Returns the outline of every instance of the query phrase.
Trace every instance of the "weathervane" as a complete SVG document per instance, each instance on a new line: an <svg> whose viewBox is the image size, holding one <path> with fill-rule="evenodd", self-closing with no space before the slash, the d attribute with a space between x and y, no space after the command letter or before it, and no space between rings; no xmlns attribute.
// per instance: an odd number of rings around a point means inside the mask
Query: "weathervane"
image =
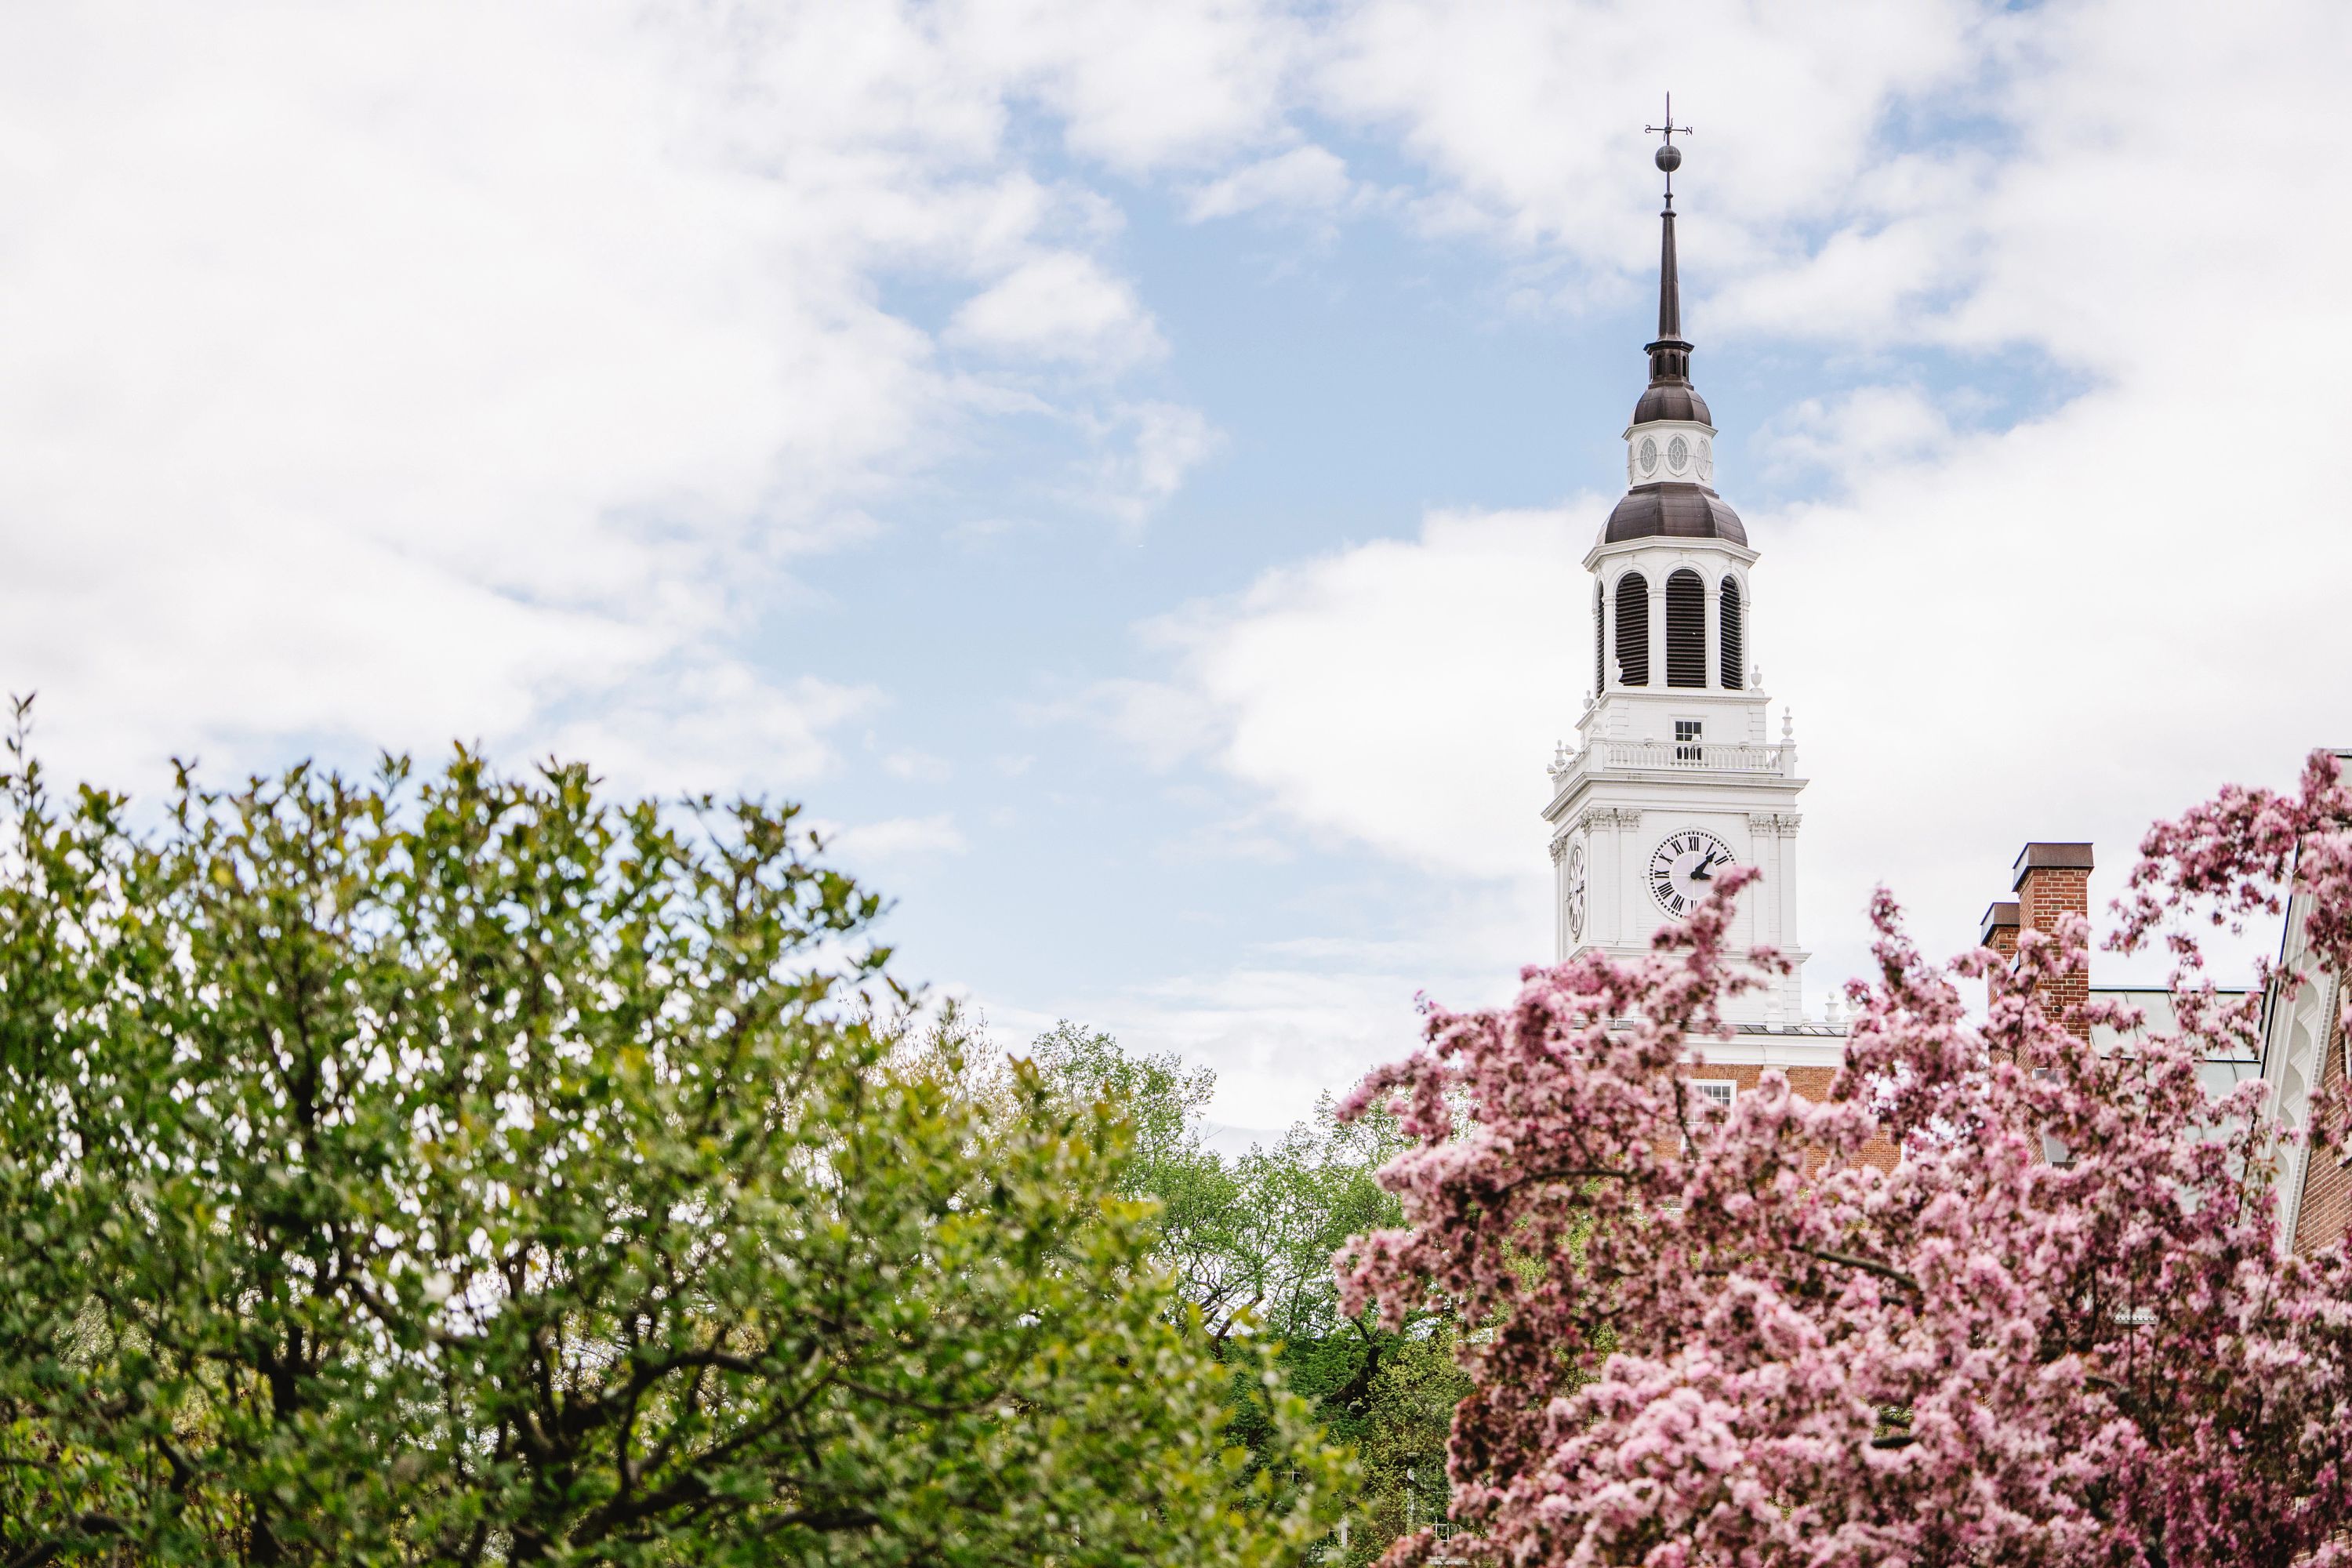
<svg viewBox="0 0 2352 1568"><path fill-rule="evenodd" d="M1655 165L1666 175L1665 204L1671 209L1672 195L1672 175L1682 161L1682 153L1673 145L1672 137L1677 133L1687 135L1694 133L1689 126L1676 126L1673 121L1670 91L1665 96L1666 108L1664 125L1644 125L1645 133L1664 133L1664 142L1654 155Z"/></svg>

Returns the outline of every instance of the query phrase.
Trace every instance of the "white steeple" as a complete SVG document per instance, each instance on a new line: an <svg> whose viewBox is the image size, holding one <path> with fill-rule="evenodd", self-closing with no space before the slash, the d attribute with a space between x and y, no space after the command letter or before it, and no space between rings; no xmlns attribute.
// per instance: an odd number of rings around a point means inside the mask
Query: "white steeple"
<svg viewBox="0 0 2352 1568"><path fill-rule="evenodd" d="M1591 946L1628 956L1645 951L1655 930L1685 912L1726 864L1756 865L1764 875L1743 897L1736 942L1775 946L1801 965L1795 893L1799 777L1793 733L1772 737L1759 674L1753 571L1759 559L1737 514L1713 489L1716 432L1707 405L1689 382L1690 343L1682 337L1671 174L1681 160L1670 121L1655 163L1669 177L1663 226L1658 338L1647 345L1651 377L1626 430L1628 488L1583 562L1593 576L1594 688L1577 723L1578 745L1554 760L1546 820L1551 826L1560 959ZM1734 1020L1755 1025L1803 1018L1801 976L1793 973L1769 995L1753 994L1734 1005Z"/></svg>

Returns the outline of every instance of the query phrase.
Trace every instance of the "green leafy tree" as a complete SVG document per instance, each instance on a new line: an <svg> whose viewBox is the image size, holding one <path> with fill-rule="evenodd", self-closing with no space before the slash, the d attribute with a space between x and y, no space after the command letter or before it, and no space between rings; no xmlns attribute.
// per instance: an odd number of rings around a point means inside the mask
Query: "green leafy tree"
<svg viewBox="0 0 2352 1568"><path fill-rule="evenodd" d="M1177 1055L1129 1056L1112 1037L1064 1022L1032 1043L1029 1058L1063 1100L1074 1104L1106 1103L1117 1106L1133 1130L1133 1152L1120 1171L1118 1194L1151 1205L1156 1259L1173 1275L1181 1305L1198 1312L1220 1345L1264 1300L1265 1280L1247 1186L1202 1137L1202 1119L1215 1087L1212 1069L1186 1066Z"/></svg>
<svg viewBox="0 0 2352 1568"><path fill-rule="evenodd" d="M1360 1475L1351 1500L1347 1560L1355 1564L1372 1563L1391 1542L1446 1510L1445 1450L1454 1408L1471 1388L1455 1362L1456 1323L1440 1301L1425 1302L1391 1327L1369 1313L1348 1315L1341 1306L1332 1258L1350 1238L1399 1222L1398 1201L1377 1182L1378 1172L1407 1145L1391 1120L1378 1114L1341 1124L1328 1100L1269 1146L1255 1146L1233 1163L1265 1289L1263 1312L1290 1386L1309 1400L1330 1436L1351 1446L1360 1457ZM1279 1428L1250 1410L1237 1425L1255 1449L1279 1449Z"/></svg>
<svg viewBox="0 0 2352 1568"><path fill-rule="evenodd" d="M1256 1409L1272 1439L1255 1465L1226 1442L1234 1363L1171 1298L1150 1205L1122 1194L1155 1134L1105 1097L1070 1097L1024 1066L986 1098L877 1025L901 1000L867 931L877 900L823 861L790 807L609 804L578 766L501 780L468 753L421 784L397 762L367 784L299 770L226 794L182 781L161 829L134 831L123 798L89 790L60 806L16 746L0 828L0 1563L1276 1563L1324 1531L1339 1473L1297 1399L1260 1375Z"/></svg>
<svg viewBox="0 0 2352 1568"><path fill-rule="evenodd" d="M1227 1160L1206 1145L1205 1114L1214 1091L1214 1073L1169 1054L1129 1054L1112 1037L1065 1022L1033 1044L1030 1056L1063 1096L1078 1102L1103 1097L1125 1106L1138 1130L1138 1156L1126 1168L1124 1195L1152 1201L1160 1258L1225 1346L1243 1323L1271 1341L1288 1385L1308 1400L1327 1432L1361 1455L1360 1481L1349 1496L1349 1563L1368 1563L1410 1527L1444 1515L1447 1500L1445 1450L1451 1416L1471 1383L1455 1363L1456 1325L1439 1307L1425 1307L1391 1330L1368 1313L1351 1317L1341 1311L1332 1258L1351 1237L1402 1223L1399 1201L1378 1184L1377 1171L1408 1146L1391 1119L1377 1111L1341 1124L1328 1100L1275 1141ZM1232 1431L1249 1447L1258 1468L1279 1468L1286 1441L1272 1410L1256 1398L1256 1365L1237 1349Z"/></svg>

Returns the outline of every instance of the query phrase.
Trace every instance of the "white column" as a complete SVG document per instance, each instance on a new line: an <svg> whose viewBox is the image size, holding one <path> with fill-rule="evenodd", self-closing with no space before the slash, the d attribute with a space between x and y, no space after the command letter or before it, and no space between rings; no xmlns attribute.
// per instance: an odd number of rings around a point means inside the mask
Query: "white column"
<svg viewBox="0 0 2352 1568"><path fill-rule="evenodd" d="M1614 595L1604 579L1596 579L1601 583L1601 590L1598 595L1596 614L1601 623L1600 639L1601 653L1601 689L1596 697L1617 689L1616 670L1617 665L1614 633Z"/></svg>
<svg viewBox="0 0 2352 1568"><path fill-rule="evenodd" d="M1598 811L1586 811L1582 827L1585 837L1585 940L1589 942L1611 942L1617 938L1608 902L1616 881L1616 839L1612 839Z"/></svg>
<svg viewBox="0 0 2352 1568"><path fill-rule="evenodd" d="M1619 905L1619 942L1635 942L1643 939L1654 927L1642 921L1643 875L1644 868L1637 833L1642 816L1636 811L1622 808L1616 813L1617 859L1620 869L1617 891Z"/></svg>
<svg viewBox="0 0 2352 1568"><path fill-rule="evenodd" d="M1763 881L1750 902L1759 945L1778 945L1780 942L1779 889L1782 875L1780 846L1776 817L1770 813L1754 813L1748 816L1752 851Z"/></svg>
<svg viewBox="0 0 2352 1568"><path fill-rule="evenodd" d="M1705 629L1706 669L1705 687L1710 690L1723 689L1720 679L1721 654L1720 584L1722 574L1718 572L1714 581L1709 583L1703 573L1702 616ZM1712 741L1726 740L1730 737L1709 734L1706 738Z"/></svg>
<svg viewBox="0 0 2352 1568"><path fill-rule="evenodd" d="M1778 855L1780 865L1779 898L1780 942L1791 949L1801 946L1797 923L1796 851L1794 842L1801 820L1795 814L1780 814L1777 841L1780 847Z"/></svg>
<svg viewBox="0 0 2352 1568"><path fill-rule="evenodd" d="M1568 846L1571 840L1564 831L1551 841L1551 854L1554 869L1555 963L1563 963L1569 954L1570 940L1568 928L1566 861Z"/></svg>
<svg viewBox="0 0 2352 1568"><path fill-rule="evenodd" d="M1653 689L1664 689L1667 684L1666 659L1666 618L1664 584L1664 576L1652 573L1644 573L1649 579L1649 613L1650 684Z"/></svg>

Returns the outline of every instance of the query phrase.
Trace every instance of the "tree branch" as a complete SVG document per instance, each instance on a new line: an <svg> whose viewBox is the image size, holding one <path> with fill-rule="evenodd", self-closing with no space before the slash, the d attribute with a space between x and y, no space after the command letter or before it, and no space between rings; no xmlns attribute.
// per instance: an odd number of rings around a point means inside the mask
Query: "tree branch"
<svg viewBox="0 0 2352 1568"><path fill-rule="evenodd" d="M1888 1280L1918 1296L1924 1297L1924 1289L1914 1278L1889 1266L1851 1255L1807 1247L1799 1246L1794 1248L1797 1252L1822 1261L1859 1270Z"/></svg>

